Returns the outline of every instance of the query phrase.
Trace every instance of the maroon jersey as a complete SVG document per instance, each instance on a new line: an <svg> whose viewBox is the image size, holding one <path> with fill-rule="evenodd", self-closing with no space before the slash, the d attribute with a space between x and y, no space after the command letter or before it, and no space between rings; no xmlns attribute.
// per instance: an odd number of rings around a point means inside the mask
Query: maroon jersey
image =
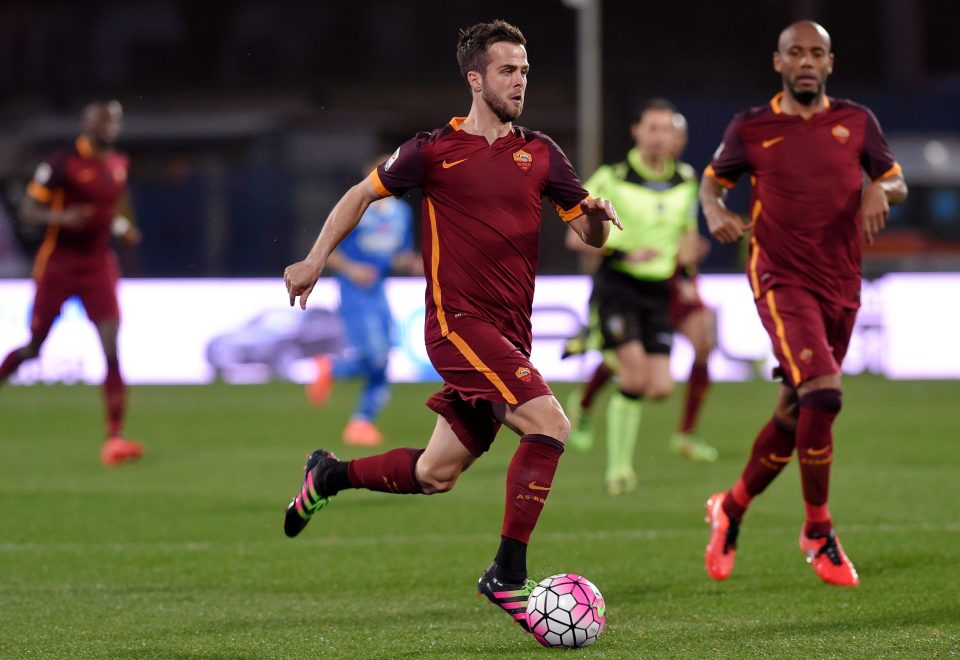
<svg viewBox="0 0 960 660"><path fill-rule="evenodd" d="M118 201L125 190L129 160L126 155L111 151L102 159L96 157L88 140L81 136L73 147L56 152L39 165L26 193L37 201L58 210L75 204L88 205L93 208L93 215L81 225L73 227L50 226L37 256L36 270L42 271L48 258L98 258L110 248L110 230Z"/></svg>
<svg viewBox="0 0 960 660"><path fill-rule="evenodd" d="M531 314L535 274L538 260L541 217L541 196L548 195L565 222L582 214L578 204L589 196L561 149L547 135L519 127L490 145L484 137L461 130L462 118L454 118L443 128L420 133L400 146L388 161L370 173L370 179L381 196L401 195L410 188L422 187L422 252L427 281L426 298L426 341L449 335L447 318L473 317L492 324L512 343L529 354L531 346Z"/></svg>
<svg viewBox="0 0 960 660"><path fill-rule="evenodd" d="M822 298L847 307L858 307L861 281L862 229L860 207L864 171L872 181L900 173L875 117L868 108L847 100L828 98L826 108L809 119L781 112L782 91L767 105L759 106L735 116L725 131L723 141L705 173L730 189L741 174L751 172L752 194L750 217L753 226L747 270L755 297L759 299L770 287L793 284L806 288Z"/></svg>

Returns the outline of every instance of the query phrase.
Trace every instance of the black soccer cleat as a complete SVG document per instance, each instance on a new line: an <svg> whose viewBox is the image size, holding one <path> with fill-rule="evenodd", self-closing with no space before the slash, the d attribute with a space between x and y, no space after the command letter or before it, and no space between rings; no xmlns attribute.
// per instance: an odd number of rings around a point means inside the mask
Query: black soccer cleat
<svg viewBox="0 0 960 660"><path fill-rule="evenodd" d="M323 476L328 470L339 462L334 454L323 449L318 449L311 453L307 458L301 490L293 499L286 509L284 524L284 532L287 536L292 538L298 535L305 527L313 515L328 504L330 496L321 494L322 490Z"/></svg>
<svg viewBox="0 0 960 660"><path fill-rule="evenodd" d="M478 594L486 597L490 602L504 610L519 625L526 631L529 632L526 613L528 598L537 583L532 580L528 579L518 583L509 583L503 582L496 577L496 561L483 572L478 581Z"/></svg>

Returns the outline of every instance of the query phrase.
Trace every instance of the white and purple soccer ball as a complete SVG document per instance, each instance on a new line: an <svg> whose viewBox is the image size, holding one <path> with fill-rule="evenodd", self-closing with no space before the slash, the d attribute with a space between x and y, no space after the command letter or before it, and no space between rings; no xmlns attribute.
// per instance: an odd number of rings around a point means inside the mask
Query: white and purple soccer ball
<svg viewBox="0 0 960 660"><path fill-rule="evenodd" d="M584 577L571 573L553 575L540 581L530 594L527 606L527 623L533 636L545 647L557 647L576 648L590 645L597 640L604 628L606 618L604 599L597 587Z"/></svg>

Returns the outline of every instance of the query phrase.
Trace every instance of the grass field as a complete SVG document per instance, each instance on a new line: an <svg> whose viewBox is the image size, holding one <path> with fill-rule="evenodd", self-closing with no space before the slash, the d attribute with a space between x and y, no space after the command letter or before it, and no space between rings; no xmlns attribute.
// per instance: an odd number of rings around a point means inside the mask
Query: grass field
<svg viewBox="0 0 960 660"><path fill-rule="evenodd" d="M452 493L428 498L349 491L340 496L295 540L281 533L282 510L299 486L304 453L321 445L349 458L366 453L342 447L338 438L357 389L345 384L322 412L307 406L299 386L277 384L266 386L132 387L129 432L147 443L150 451L140 465L103 469L97 455L102 425L99 389L91 387L7 387L0 391L0 658L519 658L551 655L474 593L476 578L495 553L501 521L504 471L517 441L505 431L492 452L468 471ZM737 478L754 433L769 415L775 387L763 382L715 385L700 429L721 449L721 461L711 466L693 465L668 453L666 443L677 415L678 400L646 408L638 459L640 491L612 499L602 491L602 445L590 454L566 453L529 553L532 578L566 570L584 574L598 585L607 600L608 628L595 646L575 652L585 658L732 657L954 657L960 654L960 458L958 431L960 382L900 383L862 377L846 379L845 408L839 419L831 506L845 547L861 573L861 588L846 591L821 584L795 545L803 513L795 464L755 503L742 528L736 572L726 584L711 583L701 563L708 530L702 519L704 498ZM382 424L392 446L422 446L434 422L423 401L431 385L398 385Z"/></svg>

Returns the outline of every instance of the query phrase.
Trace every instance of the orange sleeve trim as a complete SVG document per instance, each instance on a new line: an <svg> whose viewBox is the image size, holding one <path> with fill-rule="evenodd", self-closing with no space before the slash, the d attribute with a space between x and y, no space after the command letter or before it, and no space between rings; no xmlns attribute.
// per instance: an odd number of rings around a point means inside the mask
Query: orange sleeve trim
<svg viewBox="0 0 960 660"><path fill-rule="evenodd" d="M708 165L704 173L725 188L731 189L737 186L735 182L718 175L713 168L712 165Z"/></svg>
<svg viewBox="0 0 960 660"><path fill-rule="evenodd" d="M379 176L377 169L374 169L368 177L378 194L382 197L386 197L393 196L391 192L383 185Z"/></svg>
<svg viewBox="0 0 960 660"><path fill-rule="evenodd" d="M35 181L31 181L27 187L27 194L35 200L43 204L47 204L51 201L53 193L52 190L40 184Z"/></svg>
<svg viewBox="0 0 960 660"><path fill-rule="evenodd" d="M566 223L568 223L577 217L584 214L580 206L584 201L595 199L590 195L588 195L575 206L569 209L565 210L556 204L554 205L561 219Z"/></svg>
<svg viewBox="0 0 960 660"><path fill-rule="evenodd" d="M440 250L435 209L431 199L427 198L428 212L430 222L431 238L431 280L434 303L437 310L437 319L441 332L441 336L447 337L449 331L445 317L445 312L442 305L441 289L438 276L440 255Z"/></svg>
<svg viewBox="0 0 960 660"><path fill-rule="evenodd" d="M895 162L893 166L885 172L871 181L877 182L885 179L902 173L902 169L899 163Z"/></svg>
<svg viewBox="0 0 960 660"><path fill-rule="evenodd" d="M766 297L767 303L775 323L777 337L779 338L782 352L787 362L793 380L792 385L797 388L801 383L801 374L799 369L793 358L792 353L786 338L785 329L782 319L777 310L773 291L772 289L767 292Z"/></svg>
<svg viewBox="0 0 960 660"><path fill-rule="evenodd" d="M455 331L446 336L466 358L471 365L488 379L493 384L503 397L507 403L513 405L517 404L517 399L507 387L496 373L489 368L476 354L468 344Z"/></svg>

